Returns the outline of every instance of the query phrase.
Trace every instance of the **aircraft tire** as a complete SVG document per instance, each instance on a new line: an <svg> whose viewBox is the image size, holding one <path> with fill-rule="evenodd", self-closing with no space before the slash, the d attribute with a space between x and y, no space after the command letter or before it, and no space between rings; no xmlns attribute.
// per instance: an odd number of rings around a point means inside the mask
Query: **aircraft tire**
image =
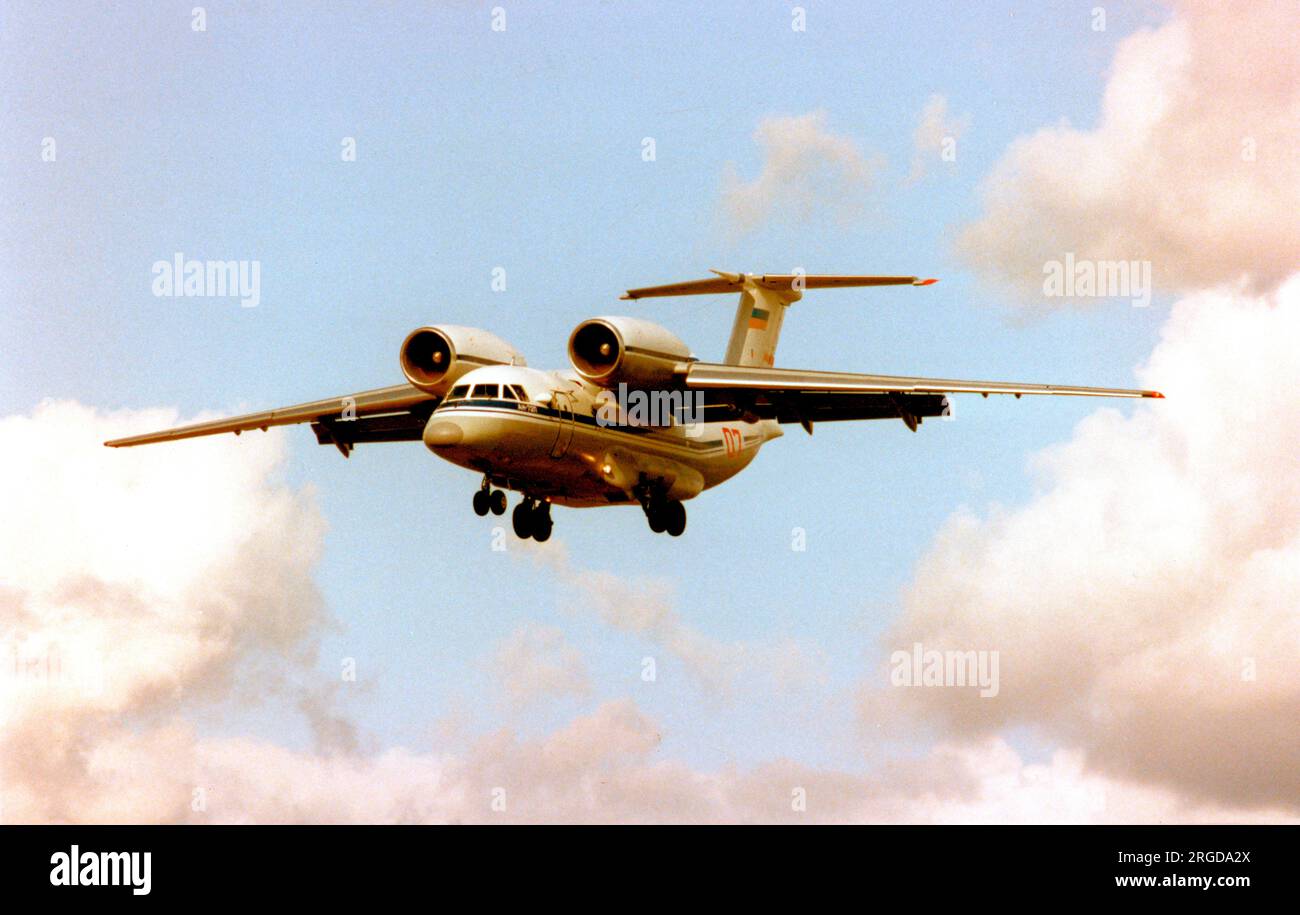
<svg viewBox="0 0 1300 915"><path fill-rule="evenodd" d="M665 506L665 529L670 536L677 537L684 532L687 519L685 507L681 502L672 501Z"/></svg>
<svg viewBox="0 0 1300 915"><path fill-rule="evenodd" d="M649 525L651 529L654 533L662 533L666 529L667 513L664 503L652 502L646 512Z"/></svg>
<svg viewBox="0 0 1300 915"><path fill-rule="evenodd" d="M473 494L473 506L475 513L479 516L486 516L489 510L490 494L484 490L479 490Z"/></svg>
<svg viewBox="0 0 1300 915"><path fill-rule="evenodd" d="M489 506L493 515L500 516L505 513L507 506L507 500L506 493L502 490L497 490L492 492L489 500Z"/></svg>
<svg viewBox="0 0 1300 915"><path fill-rule="evenodd" d="M512 526L516 535L521 539L529 539L532 535L532 508L527 499L517 505L512 514Z"/></svg>

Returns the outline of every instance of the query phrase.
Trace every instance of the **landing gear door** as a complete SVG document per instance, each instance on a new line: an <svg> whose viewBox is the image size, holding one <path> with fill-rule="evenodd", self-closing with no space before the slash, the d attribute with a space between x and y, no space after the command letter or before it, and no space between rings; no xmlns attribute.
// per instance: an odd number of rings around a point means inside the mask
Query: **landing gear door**
<svg viewBox="0 0 1300 915"><path fill-rule="evenodd" d="M552 400L552 404L556 411L559 421L557 435L550 453L550 457L556 459L564 456L572 440L574 427L574 419L572 398L567 394L562 392L554 392Z"/></svg>

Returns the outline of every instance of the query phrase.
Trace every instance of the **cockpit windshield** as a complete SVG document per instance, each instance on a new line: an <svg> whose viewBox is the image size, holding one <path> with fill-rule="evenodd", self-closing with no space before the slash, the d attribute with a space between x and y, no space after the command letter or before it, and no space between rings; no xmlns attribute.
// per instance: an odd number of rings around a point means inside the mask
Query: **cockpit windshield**
<svg viewBox="0 0 1300 915"><path fill-rule="evenodd" d="M482 383L474 385L462 384L454 386L444 399L444 402L449 402L470 399L501 399L524 402L528 402L529 398L522 386L514 384Z"/></svg>

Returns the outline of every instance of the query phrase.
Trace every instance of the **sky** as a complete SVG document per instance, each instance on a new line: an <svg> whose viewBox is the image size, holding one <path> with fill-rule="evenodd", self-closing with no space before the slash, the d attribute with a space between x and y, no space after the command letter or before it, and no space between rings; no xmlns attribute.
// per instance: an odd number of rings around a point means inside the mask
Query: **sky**
<svg viewBox="0 0 1300 915"><path fill-rule="evenodd" d="M1291 480L1297 434L1278 421L1295 408L1300 98L1295 9L1266 3L1232 17L1209 4L1088 3L974 5L474 3L123 5L11 2L0 9L0 191L0 459L11 518L0 561L1 819L21 821L1283 821L1298 817L1300 491ZM619 302L624 288L704 277L708 269L936 275L937 286L811 292L788 313L776 361L786 367L1162 389L1164 403L960 397L951 421L825 424L769 444L746 473L692 501L684 538L654 537L636 509L555 510L556 534L544 547L518 541L469 507L479 479L412 444L361 445L347 462L302 428L110 452L103 439L398 383L401 339L429 322L482 326L514 343L535 367L563 368L569 330L591 315L628 313L667 325L703 359L721 359L735 304L728 296ZM155 296L153 265L176 255L259 263L259 299ZM915 644L1000 657L998 696L961 686L895 687L890 658ZM1045 296L1044 265L1065 257L1149 264L1153 296Z"/></svg>

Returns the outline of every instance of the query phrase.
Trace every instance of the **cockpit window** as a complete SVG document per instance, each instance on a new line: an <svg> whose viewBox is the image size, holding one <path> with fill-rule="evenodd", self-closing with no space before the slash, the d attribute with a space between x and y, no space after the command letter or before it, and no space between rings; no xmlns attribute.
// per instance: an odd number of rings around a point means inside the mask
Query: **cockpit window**
<svg viewBox="0 0 1300 915"><path fill-rule="evenodd" d="M503 385L501 394L503 400L518 400L518 398L513 385Z"/></svg>
<svg viewBox="0 0 1300 915"><path fill-rule="evenodd" d="M516 398L523 402L528 402L528 396L522 387L518 385L509 385L508 387L513 391Z"/></svg>
<svg viewBox="0 0 1300 915"><path fill-rule="evenodd" d="M496 399L499 397L499 384L479 384L475 386L474 396L477 398Z"/></svg>
<svg viewBox="0 0 1300 915"><path fill-rule="evenodd" d="M464 399L467 395L469 390L469 385L458 385L452 388L446 399L448 401Z"/></svg>

